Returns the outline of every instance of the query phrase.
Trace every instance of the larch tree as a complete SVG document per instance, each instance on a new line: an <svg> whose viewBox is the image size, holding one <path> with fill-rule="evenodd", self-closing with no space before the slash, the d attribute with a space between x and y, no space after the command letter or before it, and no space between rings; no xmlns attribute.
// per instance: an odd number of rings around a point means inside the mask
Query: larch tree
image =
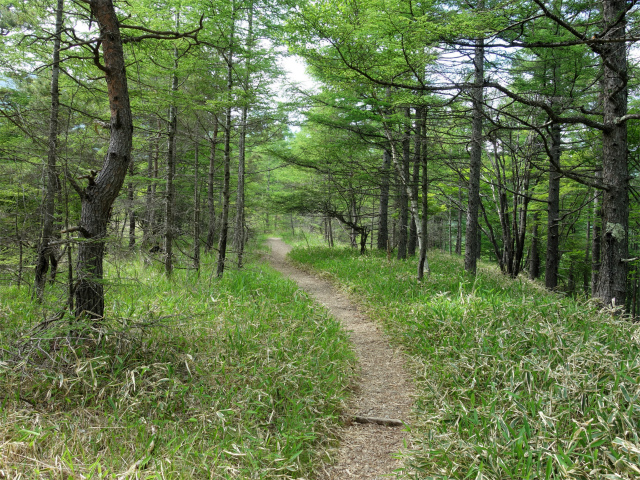
<svg viewBox="0 0 640 480"><path fill-rule="evenodd" d="M64 0L58 0L56 6L55 26L52 61L51 84L50 90L51 100L51 107L49 119L48 149L47 156L46 176L47 180L44 191L41 236L38 244L35 272L35 293L38 301L42 301L47 277L47 273L50 268L55 271L57 262L55 252L51 244L53 237L55 210L55 199L60 182L57 167L58 145L58 122L60 102L59 82L60 70L60 59L61 37L63 29L63 18Z"/></svg>
<svg viewBox="0 0 640 480"><path fill-rule="evenodd" d="M102 47L102 60L95 58L95 65L103 72L107 86L108 98L111 116L109 145L101 171L94 176L90 176L88 186L83 188L74 181L71 182L81 199L81 213L80 224L73 229L83 235L78 247L77 276L74 295L76 316L87 316L93 319L101 319L104 314L103 260L107 230L111 208L124 182L131 157L133 126L120 25L112 0L88 0L88 4L99 29L99 35L94 52L98 55L98 48Z"/></svg>

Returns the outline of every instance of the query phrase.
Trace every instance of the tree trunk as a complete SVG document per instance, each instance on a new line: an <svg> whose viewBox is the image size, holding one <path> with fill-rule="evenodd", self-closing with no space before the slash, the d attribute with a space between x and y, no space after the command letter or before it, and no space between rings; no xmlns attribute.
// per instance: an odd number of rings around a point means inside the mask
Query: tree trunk
<svg viewBox="0 0 640 480"><path fill-rule="evenodd" d="M393 164L397 174L400 178L400 182L409 200L409 206L413 217L419 220L420 218L418 207L418 200L413 194L408 178L408 168L405 168L405 162L400 160L396 145L393 140L391 132L386 123L384 123L385 135L391 147L391 155ZM426 242L426 229L423 230L423 223L426 227L426 220L421 221L416 221L417 234L419 251ZM423 188L426 189L427 183L426 166L425 167L425 172L423 176ZM394 238L395 236L395 222L394 224ZM424 210L426 216L427 210ZM426 156L424 163L426 164ZM426 202L425 198L422 202Z"/></svg>
<svg viewBox="0 0 640 480"><path fill-rule="evenodd" d="M410 161L410 128L408 124L410 117L409 108L405 108L405 115L407 124L405 130L402 141L402 170L400 190L399 201L400 212L399 213L399 238L397 259L407 259L408 223L409 219L408 196L408 192L411 188L410 183L409 171Z"/></svg>
<svg viewBox="0 0 640 480"><path fill-rule="evenodd" d="M626 301L627 286L628 230L629 202L628 196L629 186L629 175L627 159L627 124L618 120L627 114L628 79L627 46L625 42L612 42L601 46L601 56L603 63L603 104L605 129L603 133L603 163L602 178L605 189L603 195L602 256L596 295L606 305L624 306ZM626 0L603 0L603 17L606 27L611 27L603 38L620 38L626 35Z"/></svg>
<svg viewBox="0 0 640 480"><path fill-rule="evenodd" d="M590 213L591 212L587 211L587 220L586 237L584 258L583 281L583 291L585 295L589 295L589 282L590 278L589 273L590 255L591 247L591 222Z"/></svg>
<svg viewBox="0 0 640 480"><path fill-rule="evenodd" d="M545 286L549 289L556 289L558 281L558 270L560 257L559 248L559 215L560 197L559 192L561 175L559 170L561 151L560 153L561 130L559 125L553 124L551 127L551 145L550 152L551 156L549 170L548 205L547 242L545 276Z"/></svg>
<svg viewBox="0 0 640 480"><path fill-rule="evenodd" d="M147 171L148 178L154 179L147 188L146 207L146 226L145 237L146 245L150 243L155 245L156 239L156 205L155 201L156 193L156 180L158 176L159 136L155 135L151 140L150 138Z"/></svg>
<svg viewBox="0 0 640 480"><path fill-rule="evenodd" d="M575 292L575 263L573 259L572 258L569 264L569 269L567 283L566 292L572 296Z"/></svg>
<svg viewBox="0 0 640 480"><path fill-rule="evenodd" d="M391 155L386 147L383 151L383 161L381 169L380 198L378 229L377 246L378 250L386 251L388 246L388 215L389 193L389 179L390 173Z"/></svg>
<svg viewBox="0 0 640 480"><path fill-rule="evenodd" d="M237 262L238 268L243 267L243 257L245 241L245 170L246 126L248 111L248 107L243 105L240 122L240 132L238 142L238 173L237 184L236 207L235 238L235 245L238 257Z"/></svg>
<svg viewBox="0 0 640 480"><path fill-rule="evenodd" d="M332 218L328 216L327 220L328 238L328 244L330 248L334 248L334 240L332 222Z"/></svg>
<svg viewBox="0 0 640 480"><path fill-rule="evenodd" d="M420 167L421 151L420 151L422 139L421 121L422 117L422 108L416 108L416 118L414 124L414 146L413 165L412 184L413 194L415 198L418 198L418 193L420 182ZM417 236L416 222L420 221L419 219L412 216L410 222L409 234L407 252L409 256L416 256Z"/></svg>
<svg viewBox="0 0 640 480"><path fill-rule="evenodd" d="M502 250L500 250L497 241L492 241L500 266L502 272L506 274L512 275L513 243L512 239L511 224L509 217L509 209L506 191L507 176L506 175L504 157L500 157L498 142L494 138L493 145L494 155L489 157L492 162L496 177L496 185L491 185L493 197L500 223L502 242ZM484 219L488 222L486 215Z"/></svg>
<svg viewBox="0 0 640 480"><path fill-rule="evenodd" d="M450 204L447 210L448 210L448 247L449 253L451 256L452 252L452 231L451 210L451 206Z"/></svg>
<svg viewBox="0 0 640 480"><path fill-rule="evenodd" d="M419 221L416 217L416 226L420 220L420 226L418 236L419 254L417 276L417 280L422 280L425 274L429 275L430 271L427 255L427 242L428 208L428 164L426 139L426 135L424 139L425 143L421 150L422 180L421 184L422 202L422 217ZM421 119L424 126L426 127L426 115L423 115Z"/></svg>
<svg viewBox="0 0 640 480"><path fill-rule="evenodd" d="M540 262L538 232L538 219L539 215L536 210L533 217L532 238L530 247L529 262L529 278L533 280L537 279L540 274Z"/></svg>
<svg viewBox="0 0 640 480"><path fill-rule="evenodd" d="M463 212L462 209L458 208L457 223L456 243L455 250L455 255L461 255L462 251L462 216ZM462 205L462 190L460 186L458 188L458 205Z"/></svg>
<svg viewBox="0 0 640 480"><path fill-rule="evenodd" d="M43 203L41 236L37 250L35 273L35 288L36 298L38 302L42 301L49 265L51 260L55 261L55 254L50 244L53 234L55 211L55 195L58 188L59 181L56 169L58 141L59 92L60 54L60 48L63 23L63 0L58 0L56 8L56 18L51 81L50 89L51 105L48 140L47 173L47 182L45 187Z"/></svg>
<svg viewBox="0 0 640 480"><path fill-rule="evenodd" d="M530 165L528 160L525 165L524 172L521 172L522 180L522 184L519 188L523 195L514 195L514 236L515 244L513 272L513 277L518 276L523 266L523 261L524 255L528 212L528 208L530 200L529 194L530 172Z"/></svg>
<svg viewBox="0 0 640 480"><path fill-rule="evenodd" d="M482 142L483 114L482 105L483 101L484 65L484 39L480 38L475 41L474 68L474 83L476 87L472 89L472 101L473 107L471 140L470 145L468 203L467 213L465 243L465 270L475 276L479 249L478 234L478 215L480 203L480 172L482 164ZM481 10L484 6L484 2L480 1L478 6Z"/></svg>
<svg viewBox="0 0 640 480"><path fill-rule="evenodd" d="M224 172L222 198L222 212L220 224L220 234L218 248L218 256L217 275L220 279L223 275L225 266L228 235L229 209L230 195L230 143L231 121L231 107L227 108L225 123L224 154ZM228 76L231 77L231 68Z"/></svg>
<svg viewBox="0 0 640 480"><path fill-rule="evenodd" d="M194 155L194 240L193 263L194 269L199 270L200 266L200 209L199 186L199 139L196 137L194 148L195 148Z"/></svg>
<svg viewBox="0 0 640 480"><path fill-rule="evenodd" d="M77 317L87 315L95 320L104 317L103 259L107 229L111 207L122 187L126 175L131 153L133 128L122 43L119 28L119 23L111 0L90 0L90 9L100 28L105 76L111 115L110 126L110 142L102 169L95 179L91 179L88 187L82 190L76 185L81 193L81 217L78 229L84 236L85 241L80 242L78 248L77 281L75 291L75 311Z"/></svg>
<svg viewBox="0 0 640 480"><path fill-rule="evenodd" d="M500 247L497 240L491 224L489 221L484 205L480 201L480 205L487 229L487 234L492 245L494 250L494 254L499 265L501 271L504 272L505 268L504 261L504 256L500 249ZM478 238L478 243L480 243L480 238ZM481 232L480 228L478 231Z"/></svg>
<svg viewBox="0 0 640 480"><path fill-rule="evenodd" d="M129 221L129 247L131 250L135 246L136 238L135 234L136 226L136 214L134 206L134 184L129 182L128 187L128 193L127 197L129 214L128 213ZM133 157L129 166L129 175L131 176L135 175Z"/></svg>
<svg viewBox="0 0 640 480"><path fill-rule="evenodd" d="M18 268L17 281L17 285L19 289L21 287L23 270L23 242L18 223L18 214L16 211L15 220L15 227L16 239L18 243L19 253Z"/></svg>
<svg viewBox="0 0 640 480"><path fill-rule="evenodd" d="M246 242L245 233L245 170L247 121L249 108L246 103L242 108L240 130L238 148L238 173L237 186L235 241L238 258L237 263L239 269L243 266L243 261L244 247ZM247 49L247 55L250 55L253 47L253 2L249 4L248 16L248 25L246 45ZM247 92L250 88L249 82L250 78L249 70L250 64L248 57L245 63L245 70L244 87Z"/></svg>
<svg viewBox="0 0 640 480"><path fill-rule="evenodd" d="M230 195L230 172L231 154L230 150L231 130L231 100L233 84L233 55L235 28L235 18L236 6L234 1L232 7L231 29L228 54L227 59L227 94L229 103L226 109L225 121L224 144L224 173L222 197L222 210L220 235L218 249L217 277L222 278L225 266L228 235L229 209Z"/></svg>
<svg viewBox="0 0 640 480"><path fill-rule="evenodd" d="M173 269L173 256L172 252L174 232L174 213L175 195L173 183L176 169L177 109L174 98L169 108L168 137L167 168L166 186L165 189L165 220L164 243L164 255L165 275L171 276ZM177 75L178 63L178 51L174 46L174 70L172 76L171 92L173 97L178 88L178 79ZM179 17L177 13L176 20L176 27L179 23Z"/></svg>
<svg viewBox="0 0 640 480"><path fill-rule="evenodd" d="M214 114L213 121L213 130L212 137L210 137L210 150L208 175L207 194L208 227L206 244L205 245L205 251L208 252L212 249L215 242L216 226L216 215L214 197L215 183L217 138L219 131L219 124L217 116Z"/></svg>
<svg viewBox="0 0 640 480"><path fill-rule="evenodd" d="M597 293L597 289L599 276L601 256L601 224L602 211L599 205L599 193L595 193L593 201L593 225L592 248L591 283L591 295L595 297Z"/></svg>

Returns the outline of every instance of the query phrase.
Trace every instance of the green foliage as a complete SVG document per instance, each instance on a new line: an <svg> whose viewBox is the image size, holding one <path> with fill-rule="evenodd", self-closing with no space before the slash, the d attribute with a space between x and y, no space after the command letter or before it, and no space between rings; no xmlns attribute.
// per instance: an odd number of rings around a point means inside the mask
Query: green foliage
<svg viewBox="0 0 640 480"><path fill-rule="evenodd" d="M640 473L640 390L637 385L640 380L640 327L624 318L614 318L590 304L551 294L527 280L510 281L493 268L482 264L476 279L464 274L460 259L433 252L430 257L432 275L421 284L412 279L411 266L405 262L389 262L382 256L358 256L349 250L295 249L291 258L328 273L365 302L369 310L420 363L417 420L412 430L417 446L407 454L405 472L411 478L513 478L524 479L587 478L633 479Z"/></svg>
<svg viewBox="0 0 640 480"><path fill-rule="evenodd" d="M25 333L38 322L37 312L23 290L12 288L3 294L0 312L4 319L0 332L0 435L4 439L0 455L0 470L34 479L79 475L89 478L114 478L128 471L140 478L305 478L318 460L316 449L328 442L345 396L353 360L346 336L337 323L294 286L264 264L256 264L239 271L229 270L222 281L209 280L212 272L203 269L201 276L185 271L176 272L170 282L159 269L132 262L108 273L110 278L120 282L107 293L110 321L96 326L63 323Z"/></svg>

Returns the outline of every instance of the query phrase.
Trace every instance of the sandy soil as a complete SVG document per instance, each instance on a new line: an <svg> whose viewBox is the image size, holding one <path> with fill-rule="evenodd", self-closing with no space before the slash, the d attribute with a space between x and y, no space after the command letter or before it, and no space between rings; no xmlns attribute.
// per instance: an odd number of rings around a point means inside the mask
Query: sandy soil
<svg viewBox="0 0 640 480"><path fill-rule="evenodd" d="M410 424L412 400L414 389L405 371L402 354L392 348L379 328L363 315L356 306L328 282L297 269L287 262L286 255L291 248L280 239L271 237L267 242L271 249L270 260L274 268L292 279L314 299L325 306L336 319L340 320L349 332L359 359L360 373L355 390L355 394L345 413L345 418L350 419L358 416L397 419ZM354 480L358 479L377 480L388 479L401 464L395 457L405 443L409 446L409 436L403 427L392 427L375 424L364 424L348 421L339 433L340 447L334 452L328 452L333 458L324 465L317 480Z"/></svg>

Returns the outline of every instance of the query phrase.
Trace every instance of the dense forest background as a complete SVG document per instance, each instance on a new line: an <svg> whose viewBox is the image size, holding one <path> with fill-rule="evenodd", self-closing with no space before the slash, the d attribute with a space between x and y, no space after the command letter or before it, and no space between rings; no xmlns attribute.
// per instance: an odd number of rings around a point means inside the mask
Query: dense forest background
<svg viewBox="0 0 640 480"><path fill-rule="evenodd" d="M329 278L350 295L404 357L415 391L405 451L387 459L399 478L556 479L576 478L637 479L640 471L640 335L638 292L640 288L638 74L639 9L637 0L416 1L126 0L0 0L0 478L312 478L334 461L339 429L354 420L345 413L361 368L346 328L265 260L264 236L276 234L297 245L288 259ZM297 65L302 84L291 82L291 65Z"/></svg>
<svg viewBox="0 0 640 480"><path fill-rule="evenodd" d="M546 288L597 297L605 304L637 312L638 269L637 146L637 11L635 1L496 2L263 2L258 0L157 2L147 1L114 2L62 1L1 2L1 210L0 223L2 284L28 284L40 300L51 281L67 287L70 311L104 315L103 260L141 251L149 262L163 262L167 276L176 268L199 269L202 251L216 253L218 277L229 267L242 267L246 241L260 233L284 228L322 234L330 246L338 239L364 251L376 247L402 260L418 255L418 278L428 271L428 250L434 248L465 256L465 270L474 274L477 258L493 259L506 275L544 278ZM283 63L289 54L302 57L314 84L306 89L288 82ZM121 49L120 60L108 57L113 45ZM100 15L111 8L118 19Z"/></svg>

